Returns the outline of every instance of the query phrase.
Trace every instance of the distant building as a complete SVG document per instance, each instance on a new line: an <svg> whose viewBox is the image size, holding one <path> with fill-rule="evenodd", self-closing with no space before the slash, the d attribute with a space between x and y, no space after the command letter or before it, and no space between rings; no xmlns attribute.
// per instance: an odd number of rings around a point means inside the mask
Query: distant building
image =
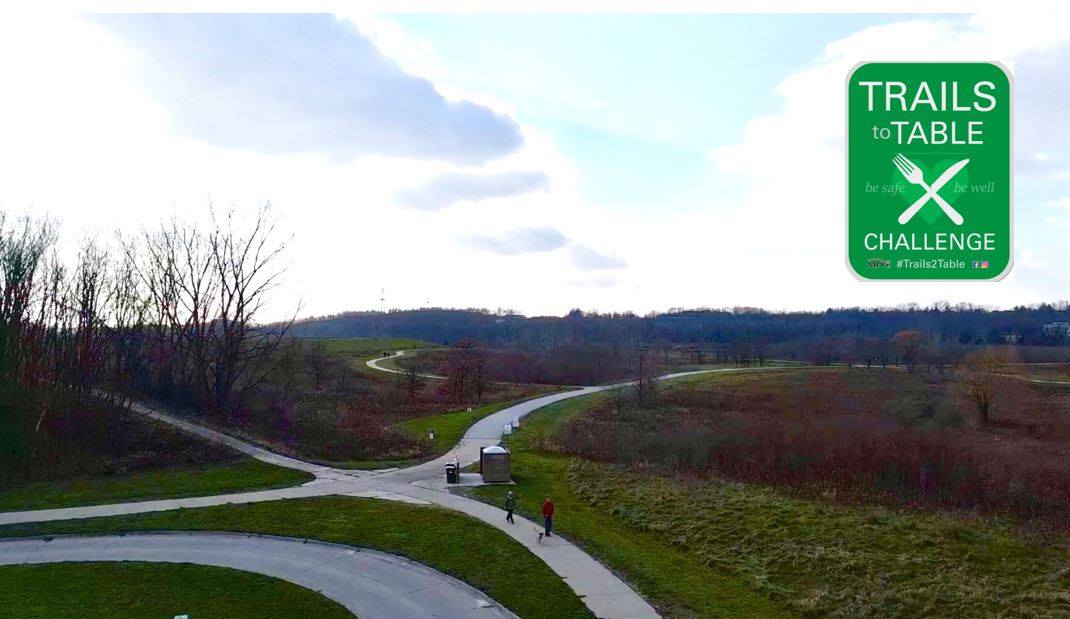
<svg viewBox="0 0 1070 619"><path fill-rule="evenodd" d="M1045 324L1043 327L1043 332L1046 337L1058 339L1059 338L1066 338L1070 337L1070 322L1062 321L1058 321Z"/></svg>

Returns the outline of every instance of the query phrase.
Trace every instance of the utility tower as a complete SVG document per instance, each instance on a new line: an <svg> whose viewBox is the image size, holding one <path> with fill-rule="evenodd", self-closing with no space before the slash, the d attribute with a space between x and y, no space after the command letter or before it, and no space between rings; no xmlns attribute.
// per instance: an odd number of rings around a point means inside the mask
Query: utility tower
<svg viewBox="0 0 1070 619"><path fill-rule="evenodd" d="M380 301L380 308L382 313L385 313L385 288L381 288Z"/></svg>

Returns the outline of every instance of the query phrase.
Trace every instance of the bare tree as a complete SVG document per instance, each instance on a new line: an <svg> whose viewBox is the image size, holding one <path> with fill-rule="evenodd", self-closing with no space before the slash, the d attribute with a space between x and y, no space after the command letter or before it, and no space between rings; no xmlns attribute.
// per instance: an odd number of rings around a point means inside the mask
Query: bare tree
<svg viewBox="0 0 1070 619"><path fill-rule="evenodd" d="M1008 362L1007 356L992 350L986 350L968 356L964 361L962 381L969 398L976 408L978 413L980 422L985 425L989 422L997 387L996 379L1000 366Z"/></svg>
<svg viewBox="0 0 1070 619"><path fill-rule="evenodd" d="M135 266L138 277L149 299L149 335L158 350L157 361L154 365L154 383L169 392L175 388L191 388L202 396L208 393L209 329L211 322L211 308L217 296L218 284L213 274L210 246L205 235L197 225L173 219L164 223L155 231L144 231L139 239L123 243L127 260Z"/></svg>
<svg viewBox="0 0 1070 619"><path fill-rule="evenodd" d="M266 205L258 211L251 225L245 231L236 229L233 210L228 211L223 221L218 220L213 210L213 233L209 236L210 262L218 287L218 293L208 332L210 337L212 358L207 365L211 372L210 390L217 411L229 411L241 406L250 392L262 383L272 369L276 351L294 319L271 332L259 328L256 321L283 272L279 263L287 243L275 241L275 221L269 217L270 205Z"/></svg>
<svg viewBox="0 0 1070 619"><path fill-rule="evenodd" d="M470 357L470 361L472 368L472 376L473 384L476 394L476 403L481 402L485 390L490 382L487 369L488 359L488 355L485 348L477 345L471 352Z"/></svg>
<svg viewBox="0 0 1070 619"><path fill-rule="evenodd" d="M621 383L613 385L606 390L606 394L612 404L614 409L618 415L622 414L630 401L630 394L626 383Z"/></svg>
<svg viewBox="0 0 1070 619"><path fill-rule="evenodd" d="M402 376L407 389L410 400L414 399L423 382L424 373L429 369L429 365L423 357L412 355L398 359L397 364L401 369Z"/></svg>
<svg viewBox="0 0 1070 619"><path fill-rule="evenodd" d="M754 350L757 362L760 367L764 367L767 360L767 352L769 343L768 336L760 335L754 338Z"/></svg>
<svg viewBox="0 0 1070 619"><path fill-rule="evenodd" d="M461 401L466 398L471 388L473 370L472 357L475 345L470 339L462 339L454 344L447 355L445 371L449 391L453 394L455 401Z"/></svg>
<svg viewBox="0 0 1070 619"><path fill-rule="evenodd" d="M321 389L328 372L329 362L325 343L321 341L313 341L308 345L305 356L306 365L309 373L313 381L313 388L317 391Z"/></svg>
<svg viewBox="0 0 1070 619"><path fill-rule="evenodd" d="M637 402L642 403L648 399L655 390L658 371L656 357L651 347L645 346L639 346L634 350L633 369L633 384Z"/></svg>
<svg viewBox="0 0 1070 619"><path fill-rule="evenodd" d="M50 408L52 377L57 368L53 354L57 341L55 325L62 319L60 295L66 295L65 273L54 256L49 261L48 255L56 240L55 226L48 220L36 221L26 216L11 225L0 212L0 383L8 383L35 390L47 390L38 400L37 410L32 411L32 432L36 434ZM56 298L47 295L54 282Z"/></svg>
<svg viewBox="0 0 1070 619"><path fill-rule="evenodd" d="M221 217L211 210L211 228L205 232L198 225L172 219L154 232L143 232L139 242L124 243L127 258L136 264L140 282L149 297L149 319L161 357L156 366L157 383L166 388L191 389L216 412L225 413L241 407L250 392L263 382L279 359L276 354L293 319L268 331L255 322L285 269L279 263L287 243L275 240L275 221L270 218L270 205L265 206L243 227L237 223L233 209Z"/></svg>
<svg viewBox="0 0 1070 619"><path fill-rule="evenodd" d="M145 367L143 334L148 316L149 301L140 284L135 264L123 253L115 265L109 295L110 301L107 320L110 326L111 360L111 371L106 391L114 403L123 406L127 404L134 388L134 376L137 371Z"/></svg>
<svg viewBox="0 0 1070 619"><path fill-rule="evenodd" d="M924 337L919 331L909 330L897 332L893 339L900 360L907 368L908 372L913 372L915 365L922 354L924 341Z"/></svg>
<svg viewBox="0 0 1070 619"><path fill-rule="evenodd" d="M733 338L731 345L731 353L735 360L737 366L742 367L749 367L751 364L751 343L745 334Z"/></svg>
<svg viewBox="0 0 1070 619"><path fill-rule="evenodd" d="M23 366L25 351L22 347L23 340L19 335L31 313L34 302L41 299L35 298L35 288L46 254L56 241L56 233L53 224L47 220L36 222L27 217L12 225L8 225L5 216L0 215L0 356L5 370L14 371Z"/></svg>
<svg viewBox="0 0 1070 619"><path fill-rule="evenodd" d="M98 373L106 364L107 341L104 336L104 308L110 304L110 283L107 281L109 255L92 239L87 239L83 244L74 273L73 292L73 307L76 317L74 340L76 360L74 386L76 395L83 404L89 400L98 382Z"/></svg>

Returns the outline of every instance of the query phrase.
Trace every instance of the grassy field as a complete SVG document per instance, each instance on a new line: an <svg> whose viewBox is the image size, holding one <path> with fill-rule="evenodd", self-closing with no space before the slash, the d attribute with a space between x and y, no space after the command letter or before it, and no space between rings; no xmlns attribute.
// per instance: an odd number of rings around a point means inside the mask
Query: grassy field
<svg viewBox="0 0 1070 619"><path fill-rule="evenodd" d="M443 348L440 345L412 338L347 338L322 340L326 345L326 350L329 355L346 359L349 366L363 376L373 378L381 382L401 380L387 373L368 367L367 362L372 359L382 358L379 364L383 368L401 370L397 363L397 355L383 358L381 353L401 350L414 351ZM418 353L409 352L405 358L410 358Z"/></svg>
<svg viewBox="0 0 1070 619"><path fill-rule="evenodd" d="M433 343L411 338L341 338L317 340L323 342L326 348L326 352L331 355L364 356L362 357L376 356L385 351L409 350L414 349L433 348L439 346Z"/></svg>
<svg viewBox="0 0 1070 619"><path fill-rule="evenodd" d="M1031 379L1055 381L1070 381L1070 364L1053 364L1049 365L1010 365L1000 369L1001 371L1009 375L1019 376Z"/></svg>
<svg viewBox="0 0 1070 619"><path fill-rule="evenodd" d="M713 475L736 481L786 487L817 499L834 494L838 500L902 507L925 507L1011 518L1026 524L1070 530L1070 511L1065 498L1070 495L1070 390L1001 378L992 381L993 397L987 419L981 418L963 376L938 370L814 369L755 374L711 374L682 388L667 389L642 407L598 407L569 423L552 447L555 452L676 474Z"/></svg>
<svg viewBox="0 0 1070 619"><path fill-rule="evenodd" d="M0 536L41 535L68 533L113 533L154 530L253 532L326 541L370 548L411 558L455 577L485 592L521 617L550 619L591 616L581 600L540 560L502 532L472 518L440 508L349 497L324 497L240 505L181 510L138 515L0 527ZM91 588L85 595L96 595Z"/></svg>
<svg viewBox="0 0 1070 619"><path fill-rule="evenodd" d="M66 563L0 567L0 606L3 616L12 618L95 617L125 618L172 617L182 614L198 619L245 617L314 617L327 619L353 616L342 606L313 591L279 579L225 568L185 564L167 564L136 562L104 562L100 563Z"/></svg>
<svg viewBox="0 0 1070 619"><path fill-rule="evenodd" d="M963 518L929 511L831 505L823 501L802 499L771 488L709 480L700 482L661 477L536 451L532 446L548 438L567 417L585 412L595 396L558 403L534 414L509 441L521 511L533 516L544 496L552 496L558 509L554 527L624 576L668 617L719 616L829 616L1053 616L1070 614L1070 582L1065 567L1068 553L1056 543L1028 538L1000 521ZM502 487L473 488L473 494L498 505L502 499Z"/></svg>
<svg viewBox="0 0 1070 619"><path fill-rule="evenodd" d="M389 351L426 349L441 347L434 343L412 338L396 337L398 338L333 338L309 341L323 342L327 355L346 359L348 365L362 375L382 381L395 379L384 373L366 366L367 360L381 357L383 352ZM399 369L392 358L387 358L382 363L383 367Z"/></svg>
<svg viewBox="0 0 1070 619"><path fill-rule="evenodd" d="M435 438L432 442L435 453L441 455L457 444L471 425L489 415L531 398L522 399L495 403L473 407L471 411L465 410L450 411L445 413L418 418L402 422L399 426L414 436L427 436L429 429L434 429Z"/></svg>
<svg viewBox="0 0 1070 619"><path fill-rule="evenodd" d="M57 508L107 503L208 495L293 486L314 479L312 475L263 463L251 458L244 457L233 461L142 472L116 476L102 476L25 484L5 489L0 495L0 511L14 511Z"/></svg>

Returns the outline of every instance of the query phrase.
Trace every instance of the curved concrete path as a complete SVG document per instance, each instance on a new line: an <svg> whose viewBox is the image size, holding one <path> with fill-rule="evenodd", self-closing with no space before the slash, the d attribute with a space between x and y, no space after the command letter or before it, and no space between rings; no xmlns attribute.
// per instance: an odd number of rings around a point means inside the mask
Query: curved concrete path
<svg viewBox="0 0 1070 619"><path fill-rule="evenodd" d="M405 356L406 350L398 350L388 357L379 357L370 359L365 363L368 367L378 371L396 374L403 374L404 372L400 370L381 366L380 362L390 359L395 359L399 357ZM438 375L421 373L419 377L438 380L445 380L446 377ZM410 349L410 352L415 352L422 349Z"/></svg>
<svg viewBox="0 0 1070 619"><path fill-rule="evenodd" d="M508 407L485 417L470 427L459 444L439 458L413 467L390 471L352 471L321 466L280 455L139 404L134 409L207 439L225 444L266 462L315 474L316 480L297 487L233 494L57 509L0 513L0 525L97 517L318 496L339 495L375 498L438 505L470 515L507 533L541 559L573 589L597 617L620 619L654 618L659 615L642 597L600 563L568 541L556 536L539 544L531 522L519 517L516 525L506 525L502 510L479 501L450 493L436 482L443 476L445 463L456 459L462 467L478 462L480 447L498 444L506 424L555 402L632 384L632 383L584 387L570 391L553 393ZM762 368L722 368L670 374L658 378L664 380L709 373L769 371L799 369L792 367L766 367Z"/></svg>
<svg viewBox="0 0 1070 619"><path fill-rule="evenodd" d="M52 538L19 538L0 541L0 565L35 564L67 562L134 561L196 564L230 568L279 578L315 591L341 604L362 619L456 618L516 618L513 614L467 584L413 561L381 552L340 545L291 538L227 533L184 533L142 533L119 536L64 536Z"/></svg>

